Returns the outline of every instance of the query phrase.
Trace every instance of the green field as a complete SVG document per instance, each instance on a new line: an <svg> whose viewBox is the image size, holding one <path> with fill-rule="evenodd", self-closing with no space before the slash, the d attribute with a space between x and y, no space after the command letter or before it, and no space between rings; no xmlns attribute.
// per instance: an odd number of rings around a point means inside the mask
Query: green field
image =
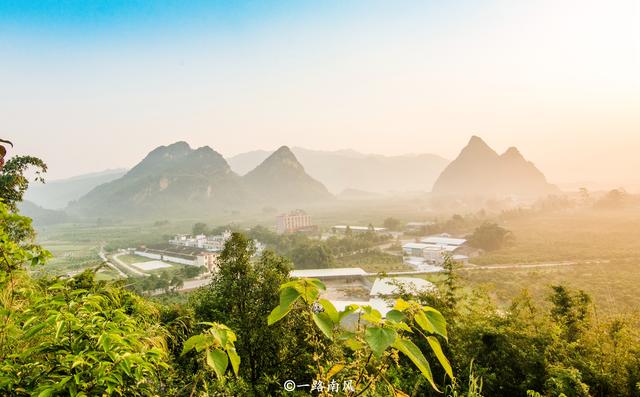
<svg viewBox="0 0 640 397"><path fill-rule="evenodd" d="M145 262L152 261L153 259L136 255L121 255L117 258L121 261L127 264L132 265L130 264Z"/></svg>

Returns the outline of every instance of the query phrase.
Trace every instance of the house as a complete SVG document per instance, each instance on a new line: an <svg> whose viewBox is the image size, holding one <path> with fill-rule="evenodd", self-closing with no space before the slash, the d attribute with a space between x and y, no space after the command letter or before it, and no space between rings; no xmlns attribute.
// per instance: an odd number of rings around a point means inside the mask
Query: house
<svg viewBox="0 0 640 397"><path fill-rule="evenodd" d="M181 247L193 247L210 251L217 252L222 250L226 242L231 236L231 232L228 230L219 235L208 236L201 234L194 236L183 234L179 234L169 240L169 244Z"/></svg>
<svg viewBox="0 0 640 397"><path fill-rule="evenodd" d="M209 272L213 271L217 268L218 253L209 251L195 247L188 247L184 246L180 247L161 247L149 248L144 246L134 250L134 254L140 256L152 259L189 266L201 266L206 267Z"/></svg>

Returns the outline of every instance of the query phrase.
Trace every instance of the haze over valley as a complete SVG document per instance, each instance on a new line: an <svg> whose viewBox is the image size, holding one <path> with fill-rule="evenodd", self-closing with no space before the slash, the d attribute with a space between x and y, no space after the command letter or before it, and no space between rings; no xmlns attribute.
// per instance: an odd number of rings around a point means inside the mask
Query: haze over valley
<svg viewBox="0 0 640 397"><path fill-rule="evenodd" d="M330 0L319 2L258 0L174 1L0 1L0 396L263 397L640 397L640 4L637 0L435 1Z"/></svg>

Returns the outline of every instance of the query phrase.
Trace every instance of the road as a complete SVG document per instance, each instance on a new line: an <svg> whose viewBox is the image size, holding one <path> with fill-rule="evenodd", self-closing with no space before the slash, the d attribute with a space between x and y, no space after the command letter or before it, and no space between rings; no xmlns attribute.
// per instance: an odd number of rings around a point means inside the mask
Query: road
<svg viewBox="0 0 640 397"><path fill-rule="evenodd" d="M121 277L125 278L129 277L125 273L121 271L122 270L113 264L114 263L109 262L104 252L103 247L101 247L100 250L99 255L105 264L115 270Z"/></svg>
<svg viewBox="0 0 640 397"><path fill-rule="evenodd" d="M140 271L134 267L131 266L127 264L120 260L119 261L119 256L123 255L125 253L120 253L113 255L112 258L119 266L125 269L130 272L139 276L149 276L149 274Z"/></svg>
<svg viewBox="0 0 640 397"><path fill-rule="evenodd" d="M516 264L494 265L486 265L480 266L471 264L467 266L460 269L461 270L482 270L505 269L515 269L538 268L554 267L569 266L577 265L580 263L608 263L608 260L594 260L592 261L584 261L578 262L572 261L552 262L546 263L524 264Z"/></svg>

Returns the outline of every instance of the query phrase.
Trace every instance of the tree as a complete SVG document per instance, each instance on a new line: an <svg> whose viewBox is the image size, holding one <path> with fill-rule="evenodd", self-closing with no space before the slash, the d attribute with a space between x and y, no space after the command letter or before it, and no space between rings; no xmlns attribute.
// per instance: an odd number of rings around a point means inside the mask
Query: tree
<svg viewBox="0 0 640 397"><path fill-rule="evenodd" d="M591 302L590 296L581 290L574 293L562 285L556 285L551 287L553 291L549 298L553 305L550 312L551 316L556 322L562 326L565 331L566 338L571 342L576 340L581 332L588 318L589 310L589 306Z"/></svg>
<svg viewBox="0 0 640 397"><path fill-rule="evenodd" d="M309 351L304 348L307 335L302 333L300 324L294 318L275 327L267 327L267 317L271 309L279 303L278 286L287 281L291 265L289 261L267 250L256 260L251 259L255 253L253 242L240 233L233 233L220 255L218 270L213 277L211 284L198 290L190 299L197 321L222 322L228 325L239 337L235 347L243 363L239 374L250 382L256 393L270 395L282 390L281 379L291 379L295 376L302 378L308 370Z"/></svg>
<svg viewBox="0 0 640 397"><path fill-rule="evenodd" d="M292 261L297 269L324 268L329 268L333 262L333 257L330 250L325 246L327 245L311 242L305 244L296 246L289 254Z"/></svg>
<svg viewBox="0 0 640 397"><path fill-rule="evenodd" d="M207 234L208 227L206 223L199 222L194 224L192 230L192 234L195 235Z"/></svg>
<svg viewBox="0 0 640 397"><path fill-rule="evenodd" d="M487 251L491 251L499 249L513 241L513 234L508 230L494 223L484 222L481 226L477 227L468 239L470 245L474 247L483 249Z"/></svg>
<svg viewBox="0 0 640 397"><path fill-rule="evenodd" d="M353 233L349 225L347 225L345 231L345 236L350 237L351 237Z"/></svg>
<svg viewBox="0 0 640 397"><path fill-rule="evenodd" d="M401 226L401 221L397 219L392 217L389 217L384 220L383 226L389 230L399 230Z"/></svg>
<svg viewBox="0 0 640 397"><path fill-rule="evenodd" d="M28 178L23 174L31 167L35 168L35 181L44 182L44 177L41 175L47 172L47 165L39 158L31 156L14 156L5 163L4 167L0 167L0 197L11 211L16 211L16 207L18 202L22 201L24 193L28 187L29 183Z"/></svg>

